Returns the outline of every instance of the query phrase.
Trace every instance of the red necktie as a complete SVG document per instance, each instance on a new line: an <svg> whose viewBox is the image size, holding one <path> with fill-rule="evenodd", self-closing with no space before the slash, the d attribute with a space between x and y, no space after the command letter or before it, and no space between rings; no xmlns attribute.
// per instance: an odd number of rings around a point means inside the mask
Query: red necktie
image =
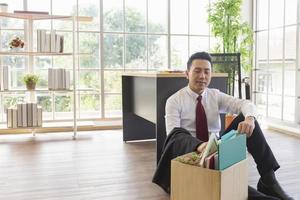
<svg viewBox="0 0 300 200"><path fill-rule="evenodd" d="M206 142L208 141L208 133L207 120L204 108L201 102L202 97L201 95L197 98L198 102L196 108L196 137L200 140Z"/></svg>

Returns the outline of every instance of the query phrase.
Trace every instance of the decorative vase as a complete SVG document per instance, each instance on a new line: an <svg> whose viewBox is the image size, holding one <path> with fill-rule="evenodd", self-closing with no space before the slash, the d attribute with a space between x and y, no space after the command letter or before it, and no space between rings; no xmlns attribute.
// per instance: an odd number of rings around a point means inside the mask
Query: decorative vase
<svg viewBox="0 0 300 200"><path fill-rule="evenodd" d="M32 81L28 81L26 84L27 91L28 90L35 90L36 84L36 82Z"/></svg>

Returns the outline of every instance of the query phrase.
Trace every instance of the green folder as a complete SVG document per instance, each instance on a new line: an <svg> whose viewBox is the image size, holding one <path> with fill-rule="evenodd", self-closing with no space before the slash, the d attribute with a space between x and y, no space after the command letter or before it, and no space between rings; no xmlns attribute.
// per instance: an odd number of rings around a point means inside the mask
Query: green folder
<svg viewBox="0 0 300 200"><path fill-rule="evenodd" d="M219 156L218 155L219 170L223 170L241 161L242 160L246 159L246 135L244 134L237 134L236 137L233 137L227 140L220 142L218 146L218 150Z"/></svg>

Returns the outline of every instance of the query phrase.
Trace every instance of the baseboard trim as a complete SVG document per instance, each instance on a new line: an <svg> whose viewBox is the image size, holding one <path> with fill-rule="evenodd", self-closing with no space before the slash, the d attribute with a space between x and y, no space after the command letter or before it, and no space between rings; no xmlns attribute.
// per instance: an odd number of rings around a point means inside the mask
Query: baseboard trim
<svg viewBox="0 0 300 200"><path fill-rule="evenodd" d="M300 125L286 122L270 121L266 121L266 127L271 130L273 130L279 132L283 134L285 134L293 136L298 137L300 138Z"/></svg>

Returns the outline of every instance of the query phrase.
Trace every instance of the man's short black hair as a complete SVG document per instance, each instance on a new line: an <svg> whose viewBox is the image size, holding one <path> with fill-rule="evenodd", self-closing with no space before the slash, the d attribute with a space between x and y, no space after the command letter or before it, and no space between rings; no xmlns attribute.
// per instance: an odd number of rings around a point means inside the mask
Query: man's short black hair
<svg viewBox="0 0 300 200"><path fill-rule="evenodd" d="M187 63L187 70L190 70L190 68L192 64L193 60L198 59L206 60L210 62L212 68L212 58L210 54L206 52L197 52L193 54L192 54L189 59Z"/></svg>

